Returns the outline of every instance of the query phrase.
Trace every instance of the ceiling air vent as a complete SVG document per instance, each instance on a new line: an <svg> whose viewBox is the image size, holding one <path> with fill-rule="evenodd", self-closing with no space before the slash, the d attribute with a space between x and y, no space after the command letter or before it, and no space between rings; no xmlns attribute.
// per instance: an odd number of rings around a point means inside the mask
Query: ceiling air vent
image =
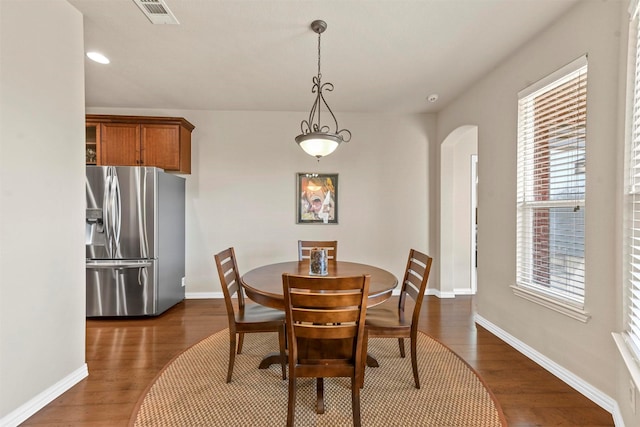
<svg viewBox="0 0 640 427"><path fill-rule="evenodd" d="M176 18L165 3L164 0L133 0L147 17L153 24L179 24Z"/></svg>

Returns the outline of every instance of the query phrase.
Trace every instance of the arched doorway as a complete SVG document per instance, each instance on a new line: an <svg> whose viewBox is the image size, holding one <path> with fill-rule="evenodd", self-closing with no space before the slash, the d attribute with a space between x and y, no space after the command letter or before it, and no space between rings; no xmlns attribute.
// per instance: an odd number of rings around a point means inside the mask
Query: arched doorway
<svg viewBox="0 0 640 427"><path fill-rule="evenodd" d="M477 165L478 127L473 125L466 125L453 130L441 144L441 154L440 229L440 297L453 297L460 294L474 294L476 290L476 217Z"/></svg>

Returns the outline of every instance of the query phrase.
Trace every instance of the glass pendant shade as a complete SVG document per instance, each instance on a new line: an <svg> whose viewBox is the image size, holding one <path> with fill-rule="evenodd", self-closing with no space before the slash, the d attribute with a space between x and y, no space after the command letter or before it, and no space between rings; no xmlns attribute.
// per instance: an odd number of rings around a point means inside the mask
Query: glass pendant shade
<svg viewBox="0 0 640 427"><path fill-rule="evenodd" d="M319 158L330 154L335 151L342 139L340 136L319 132L314 132L312 133L298 135L295 139L299 145L307 154Z"/></svg>

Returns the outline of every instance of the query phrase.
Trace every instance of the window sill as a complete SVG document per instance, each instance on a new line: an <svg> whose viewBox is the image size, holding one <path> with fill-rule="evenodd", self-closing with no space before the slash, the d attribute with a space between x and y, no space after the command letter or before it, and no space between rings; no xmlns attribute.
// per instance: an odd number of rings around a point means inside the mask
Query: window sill
<svg viewBox="0 0 640 427"><path fill-rule="evenodd" d="M640 366L638 362L633 353L629 347L623 333L612 333L612 335L620 353L625 364L630 374L632 379L635 384L636 388L640 388Z"/></svg>
<svg viewBox="0 0 640 427"><path fill-rule="evenodd" d="M584 323L588 322L591 316L588 312L564 302L554 298L532 290L512 285L511 287L515 295L560 313Z"/></svg>

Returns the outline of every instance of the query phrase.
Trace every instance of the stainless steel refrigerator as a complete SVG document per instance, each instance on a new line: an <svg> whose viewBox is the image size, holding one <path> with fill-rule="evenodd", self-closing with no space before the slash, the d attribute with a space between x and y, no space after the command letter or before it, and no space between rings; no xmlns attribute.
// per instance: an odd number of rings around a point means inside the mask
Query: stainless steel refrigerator
<svg viewBox="0 0 640 427"><path fill-rule="evenodd" d="M86 301L87 317L118 316L157 316L185 298L183 283L185 268L185 179L152 167L104 166L86 166Z"/></svg>

